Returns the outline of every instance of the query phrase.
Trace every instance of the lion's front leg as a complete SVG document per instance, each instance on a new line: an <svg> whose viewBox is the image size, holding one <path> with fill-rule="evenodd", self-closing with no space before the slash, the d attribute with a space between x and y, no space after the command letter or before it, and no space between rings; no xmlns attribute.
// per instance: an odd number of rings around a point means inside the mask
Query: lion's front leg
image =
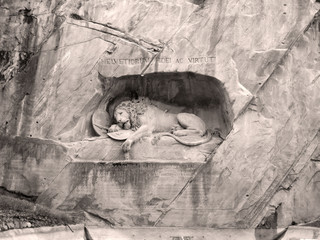
<svg viewBox="0 0 320 240"><path fill-rule="evenodd" d="M147 125L143 125L131 136L122 144L122 148L124 152L126 152L130 151L131 147L132 146L134 142L138 141L139 139L152 133L148 127Z"/></svg>
<svg viewBox="0 0 320 240"><path fill-rule="evenodd" d="M117 124L113 124L112 126L108 128L108 132L116 132L120 130L122 130L122 128Z"/></svg>
<svg viewBox="0 0 320 240"><path fill-rule="evenodd" d="M133 140L131 139L127 139L122 145L122 150L125 152L129 152L131 149L132 143L133 145Z"/></svg>

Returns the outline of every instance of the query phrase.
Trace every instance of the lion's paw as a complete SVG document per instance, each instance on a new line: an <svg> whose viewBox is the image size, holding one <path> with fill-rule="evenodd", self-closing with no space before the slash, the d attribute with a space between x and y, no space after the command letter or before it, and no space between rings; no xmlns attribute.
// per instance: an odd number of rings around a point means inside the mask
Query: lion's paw
<svg viewBox="0 0 320 240"><path fill-rule="evenodd" d="M151 141L151 144L154 145L158 143L160 139L160 136L154 136Z"/></svg>
<svg viewBox="0 0 320 240"><path fill-rule="evenodd" d="M133 143L133 141L128 139L122 144L122 150L125 152L131 151L130 150Z"/></svg>
<svg viewBox="0 0 320 240"><path fill-rule="evenodd" d="M122 129L121 128L121 127L116 124L112 125L108 130L108 132L116 132Z"/></svg>
<svg viewBox="0 0 320 240"><path fill-rule="evenodd" d="M179 124L175 124L175 125L171 127L170 132L171 133L173 134L175 132L182 129L182 128Z"/></svg>

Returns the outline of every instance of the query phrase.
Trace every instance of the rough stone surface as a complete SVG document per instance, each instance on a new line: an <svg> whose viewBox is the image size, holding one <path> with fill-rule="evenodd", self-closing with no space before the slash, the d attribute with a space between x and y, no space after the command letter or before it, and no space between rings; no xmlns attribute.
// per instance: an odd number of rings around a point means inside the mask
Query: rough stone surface
<svg viewBox="0 0 320 240"><path fill-rule="evenodd" d="M320 198L319 188L319 184L320 162L312 160L317 156L317 150L319 146L319 133L317 134L306 150L306 152L299 159L296 165L290 171L285 179L282 183L277 193L273 197L269 204L270 208L276 209L278 217L278 224L282 226L290 225L292 222L297 223L306 223L311 222L319 218L320 212L317 206Z"/></svg>
<svg viewBox="0 0 320 240"><path fill-rule="evenodd" d="M81 239L117 239L121 240L142 239L182 239L207 240L214 239L237 240L250 240L263 239L255 236L253 229L216 229L198 228L199 229L186 228L117 228L110 229L93 226L71 225L70 226L56 227L45 227L34 229L13 230L0 233L1 239L9 240L10 239L39 239L39 240L68 238L72 240ZM296 226L291 226L283 233L278 233L281 238L285 240L302 239L319 239L319 228ZM270 237L277 237L277 235L269 234L266 239L270 239Z"/></svg>
<svg viewBox="0 0 320 240"><path fill-rule="evenodd" d="M319 239L320 237L320 233L319 228L305 227L300 227L292 226L290 227L289 227L287 232L283 238L282 238L283 240L300 239Z"/></svg>
<svg viewBox="0 0 320 240"><path fill-rule="evenodd" d="M131 226L148 225L153 225L162 212L177 196L180 191L201 165L201 163L150 163L131 162L105 163L81 163L69 164L54 182L50 186L50 187L39 196L37 203L61 210L80 210L85 209L88 213L93 213L107 220L113 225L120 226L127 225Z"/></svg>
<svg viewBox="0 0 320 240"><path fill-rule="evenodd" d="M255 240L254 231L251 229L240 229L242 230L234 229L204 229L200 228L196 229L176 228L133 228L111 229L106 229L94 227L88 227L86 228L88 235L93 239L119 239L123 240L140 239L153 239L157 240L166 239L170 239L179 240L183 239L190 240L188 239L197 240L223 239L226 240Z"/></svg>
<svg viewBox="0 0 320 240"><path fill-rule="evenodd" d="M53 227L46 227L26 229L17 229L9 231L4 232L0 232L0 238L6 240L20 240L29 239L48 240L46 239L55 240L61 239L80 240L84 240L84 236L83 225L78 224L80 225L63 226Z"/></svg>
<svg viewBox="0 0 320 240"><path fill-rule="evenodd" d="M320 76L319 49L319 3L312 1L245 0L191 1L158 1L136 0L121 1L79 0L11 1L3 0L0 9L0 186L12 191L38 197L37 202L54 208L86 213L118 226L205 227L255 227L271 214L277 215L277 227L319 219L320 214L317 204L320 199L318 188L319 176ZM132 152L136 157L133 161L123 162L123 153L120 148L121 143L106 139L91 139L98 135L92 123L109 124L112 119L110 111L118 100L137 97L135 95L147 97L171 111L186 111L198 114L211 129L218 128L225 139L224 143L209 143L195 148L181 146L170 140L164 140L154 147L145 139L135 145ZM109 120L96 121L97 112Z"/></svg>
<svg viewBox="0 0 320 240"><path fill-rule="evenodd" d="M15 192L19 192L29 196L37 196L46 189L49 185L66 165L70 161L70 157L67 154L67 149L63 146L50 140L29 139L18 137L12 138L1 136L0 139L0 180L1 186L6 188L8 190Z"/></svg>
<svg viewBox="0 0 320 240"><path fill-rule="evenodd" d="M253 226L259 223L261 214L272 197L278 190L283 180L302 157L310 160L314 151L319 144L316 136L319 129L319 108L318 101L319 83L317 83L319 78L319 38L318 23L316 20L297 41L289 53L285 55L281 62L250 104L246 112L241 115L234 123L232 131L202 173L198 175L192 184L174 204L170 211L159 220L165 225L185 224L190 226L197 222L202 226L220 226L224 224L228 226ZM184 223L174 221L183 212ZM208 206L217 206L212 208L208 212ZM243 139L249 140L243 144ZM302 81L302 76L306 82Z"/></svg>

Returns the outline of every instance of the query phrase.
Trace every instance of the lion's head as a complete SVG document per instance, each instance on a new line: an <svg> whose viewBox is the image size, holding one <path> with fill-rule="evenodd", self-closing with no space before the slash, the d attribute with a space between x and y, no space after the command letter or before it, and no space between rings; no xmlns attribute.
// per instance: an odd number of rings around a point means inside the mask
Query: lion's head
<svg viewBox="0 0 320 240"><path fill-rule="evenodd" d="M134 129L134 130L138 129L141 125L139 121L139 115L143 115L145 112L147 108L146 104L142 102L137 100L138 101L124 101L119 104L115 109L114 112L114 117L117 123L124 129Z"/></svg>

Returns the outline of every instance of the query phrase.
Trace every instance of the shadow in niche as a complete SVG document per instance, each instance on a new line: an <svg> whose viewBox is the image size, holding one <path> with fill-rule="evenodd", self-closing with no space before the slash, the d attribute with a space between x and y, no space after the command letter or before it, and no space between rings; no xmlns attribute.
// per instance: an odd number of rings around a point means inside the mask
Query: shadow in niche
<svg viewBox="0 0 320 240"><path fill-rule="evenodd" d="M105 95L102 101L105 108L112 116L114 107L122 101L135 99L139 97L147 97L159 107L170 112L176 113L181 112L186 112L193 113L203 119L209 129L219 129L224 137L232 130L233 115L229 98L225 89L222 83L214 77L188 72L177 72L173 73L153 73L142 76L138 75L129 75L116 78L110 78L100 75L100 79L105 87Z"/></svg>
<svg viewBox="0 0 320 240"><path fill-rule="evenodd" d="M98 108L93 116L93 127L99 135L105 135L108 127L115 122L113 115L114 109L123 101L133 100L142 98L147 99L154 106L168 113L178 114L179 113L192 113L198 116L204 121L209 132L219 131L218 136L213 137L211 141L200 145L191 147L179 143L171 137L164 136L156 145L152 140L153 136L145 137L135 143L130 151L131 159L148 160L156 159L167 160L189 160L204 161L208 155L210 155L232 129L233 115L229 98L223 84L215 78L190 72L177 72L173 73L153 73L142 76L138 75L129 75L116 78L99 75L99 78L103 85L105 94ZM94 141L94 148L97 150L99 144L102 140L101 147L108 150L103 151L104 156L103 160L107 161L124 159L124 155L121 147L122 142L116 141L109 138L104 140L98 139ZM101 161L101 155L98 157Z"/></svg>

